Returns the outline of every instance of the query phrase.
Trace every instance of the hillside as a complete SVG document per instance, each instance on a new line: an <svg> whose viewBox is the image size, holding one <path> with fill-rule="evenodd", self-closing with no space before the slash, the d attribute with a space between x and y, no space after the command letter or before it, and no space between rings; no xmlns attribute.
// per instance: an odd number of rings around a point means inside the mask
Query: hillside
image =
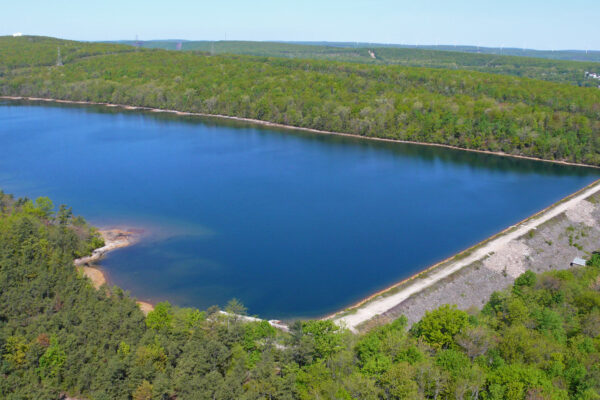
<svg viewBox="0 0 600 400"><path fill-rule="evenodd" d="M546 52L524 51L511 52L506 48L503 53L496 52L475 51L475 48L446 46L416 47L383 46L376 44L325 43L321 45L292 43L268 42L221 41L197 41L157 40L140 42L124 41L119 43L131 45L138 45L144 48L155 48L176 50L179 43L182 51L197 51L215 54L231 54L325 60L367 63L381 65L397 65L449 69L461 69L518 76L576 85L595 87L600 85L600 81L586 78L585 72L600 73L600 56L594 53L574 59L568 58L569 54L581 54L577 52L556 53L557 58L545 57Z"/></svg>
<svg viewBox="0 0 600 400"><path fill-rule="evenodd" d="M0 391L0 397L7 399L54 399L69 395L87 399L313 399L317 398L358 399L597 399L600 388L600 256L593 254L588 266L538 275L529 271L518 277L511 289L494 293L482 311L463 312L450 305L429 312L408 331L404 317L359 336L339 328L330 321L297 321L288 333L277 331L266 322L252 322L218 313L216 306L204 311L160 303L145 317L130 297L118 287L96 289L75 268L72 260L102 245L95 230L64 206L56 212L49 199L17 199L0 192ZM246 310L238 301L231 301L226 310L242 315Z"/></svg>
<svg viewBox="0 0 600 400"><path fill-rule="evenodd" d="M212 56L204 54L158 50L113 53L81 58L62 66L12 67L35 57L40 51L21 47L21 42L2 37L0 47L21 49L8 65L3 58L0 63L5 72L0 77L0 96L28 96L111 103L242 117L306 128L354 134L362 136L432 143L554 160L600 165L600 90L514 77L475 72L352 63L229 55ZM106 49L104 44L90 45L97 53ZM49 54L57 45L53 43L42 46Z"/></svg>
<svg viewBox="0 0 600 400"><path fill-rule="evenodd" d="M60 56L63 63L69 63L79 59L91 56L111 54L122 52L128 52L135 51L130 46L114 44L105 44L82 42L57 39L49 37L29 36L16 37L0 36L0 76L9 69L27 67L56 65L58 56L58 52L60 48Z"/></svg>
<svg viewBox="0 0 600 400"><path fill-rule="evenodd" d="M524 48L506 47L491 47L467 45L424 45L402 44L391 44L355 42L287 42L289 43L327 46L336 47L349 47L388 48L407 48L427 50L434 50L470 53L500 55L507 55L523 57L542 58L558 60L600 62L600 51L596 50L540 50Z"/></svg>

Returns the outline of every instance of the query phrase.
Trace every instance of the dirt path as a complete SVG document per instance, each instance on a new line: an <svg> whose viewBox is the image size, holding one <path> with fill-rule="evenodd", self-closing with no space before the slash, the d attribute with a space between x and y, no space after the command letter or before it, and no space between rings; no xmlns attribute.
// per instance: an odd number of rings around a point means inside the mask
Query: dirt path
<svg viewBox="0 0 600 400"><path fill-rule="evenodd" d="M586 198L600 191L600 181L596 181L580 191L555 204L526 220L507 229L483 244L477 247L469 254L455 261L450 260L441 263L431 268L429 274L423 277L418 275L387 290L400 287L403 283L407 285L394 293L381 293L356 306L351 310L346 310L331 317L338 324L356 332L358 326L370 320L374 317L384 314L406 300L411 296L418 293L458 271L462 268L493 254L497 253L513 245L518 238L564 212L574 209Z"/></svg>

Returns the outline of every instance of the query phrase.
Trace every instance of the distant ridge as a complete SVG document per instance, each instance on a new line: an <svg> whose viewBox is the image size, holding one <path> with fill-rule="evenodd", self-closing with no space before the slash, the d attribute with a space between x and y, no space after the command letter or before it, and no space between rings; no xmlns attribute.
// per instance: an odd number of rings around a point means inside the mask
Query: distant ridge
<svg viewBox="0 0 600 400"><path fill-rule="evenodd" d="M315 45L335 47L372 47L405 48L446 51L486 54L519 56L563 60L600 62L600 50L582 50L572 49L550 50L541 50L525 48L509 47L485 47L469 45L421 45L399 44L389 44L361 42L356 43L348 42L310 42L294 41L288 42L282 41L281 43L285 43L307 45Z"/></svg>
<svg viewBox="0 0 600 400"><path fill-rule="evenodd" d="M600 89L600 63L399 48L342 48L266 42L182 42L181 51L137 48L125 45L66 41L50 38L24 37L0 37L0 95L116 104L242 118L294 127L380 138L451 146L460 148L595 165L600 165L599 120ZM62 65L57 67L57 47L61 51Z"/></svg>
<svg viewBox="0 0 600 400"><path fill-rule="evenodd" d="M600 62L600 50L582 50L572 49L550 50L540 50L527 48L505 47L507 48L495 47L484 47L472 45L427 45L393 44L362 42L340 42L318 41L278 41L227 41L234 43L247 43L264 44L271 43L304 46L326 47L347 49L354 48L380 48L403 49L413 49L443 51L449 51L453 52L511 56L527 57L560 60L591 62ZM169 48L171 44L184 43L193 48L194 44L223 43L223 41L197 40L171 39L159 39L153 40L142 41L143 47L152 48ZM121 40L121 41L106 42L132 45L136 41Z"/></svg>
<svg viewBox="0 0 600 400"><path fill-rule="evenodd" d="M456 70L467 70L529 78L581 86L596 87L600 84L599 79L593 79L591 73L595 76L600 74L600 51L590 52L571 50L552 52L533 50L481 48L474 46L425 46L389 45L374 43L327 42L227 41L183 41L171 40L129 41L121 41L117 43L152 49L162 49L174 51L193 51L212 54L228 54L297 59L338 61L380 65L397 65Z"/></svg>

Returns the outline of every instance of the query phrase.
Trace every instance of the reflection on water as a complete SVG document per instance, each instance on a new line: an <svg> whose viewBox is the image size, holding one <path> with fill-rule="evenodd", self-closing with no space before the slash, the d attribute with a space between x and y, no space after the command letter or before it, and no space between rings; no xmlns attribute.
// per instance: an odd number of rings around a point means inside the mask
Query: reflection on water
<svg viewBox="0 0 600 400"><path fill-rule="evenodd" d="M332 312L489 236L597 179L597 170L424 146L381 142L262 127L234 121L119 110L112 108L5 102L0 104L0 189L22 196L48 195L57 203L67 203L98 226L144 229L143 242L110 254L102 263L111 280L142 299L164 300L203 308L239 297L253 313L268 317L316 316Z"/></svg>

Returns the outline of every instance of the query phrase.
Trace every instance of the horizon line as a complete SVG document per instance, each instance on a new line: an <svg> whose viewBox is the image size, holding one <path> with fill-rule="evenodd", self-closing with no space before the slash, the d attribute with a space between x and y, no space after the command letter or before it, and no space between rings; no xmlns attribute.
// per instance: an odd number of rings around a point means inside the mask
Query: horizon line
<svg viewBox="0 0 600 400"><path fill-rule="evenodd" d="M340 44L373 45L385 47L399 47L399 46L411 48L456 48L460 47L478 49L523 50L542 52L565 52L600 53L600 49L563 48L559 49L544 49L524 47L508 46L475 45L473 44L433 44L419 43L415 44L405 43L382 42L331 40L291 40L273 39L259 40L237 39L219 39L215 40L205 39L185 39L181 38L145 39L102 39L96 40L70 39L56 36L28 34L17 32L10 34L0 35L0 37L4 36L21 37L46 37L58 39L92 43L97 42L162 42L242 42L265 43L311 44Z"/></svg>

